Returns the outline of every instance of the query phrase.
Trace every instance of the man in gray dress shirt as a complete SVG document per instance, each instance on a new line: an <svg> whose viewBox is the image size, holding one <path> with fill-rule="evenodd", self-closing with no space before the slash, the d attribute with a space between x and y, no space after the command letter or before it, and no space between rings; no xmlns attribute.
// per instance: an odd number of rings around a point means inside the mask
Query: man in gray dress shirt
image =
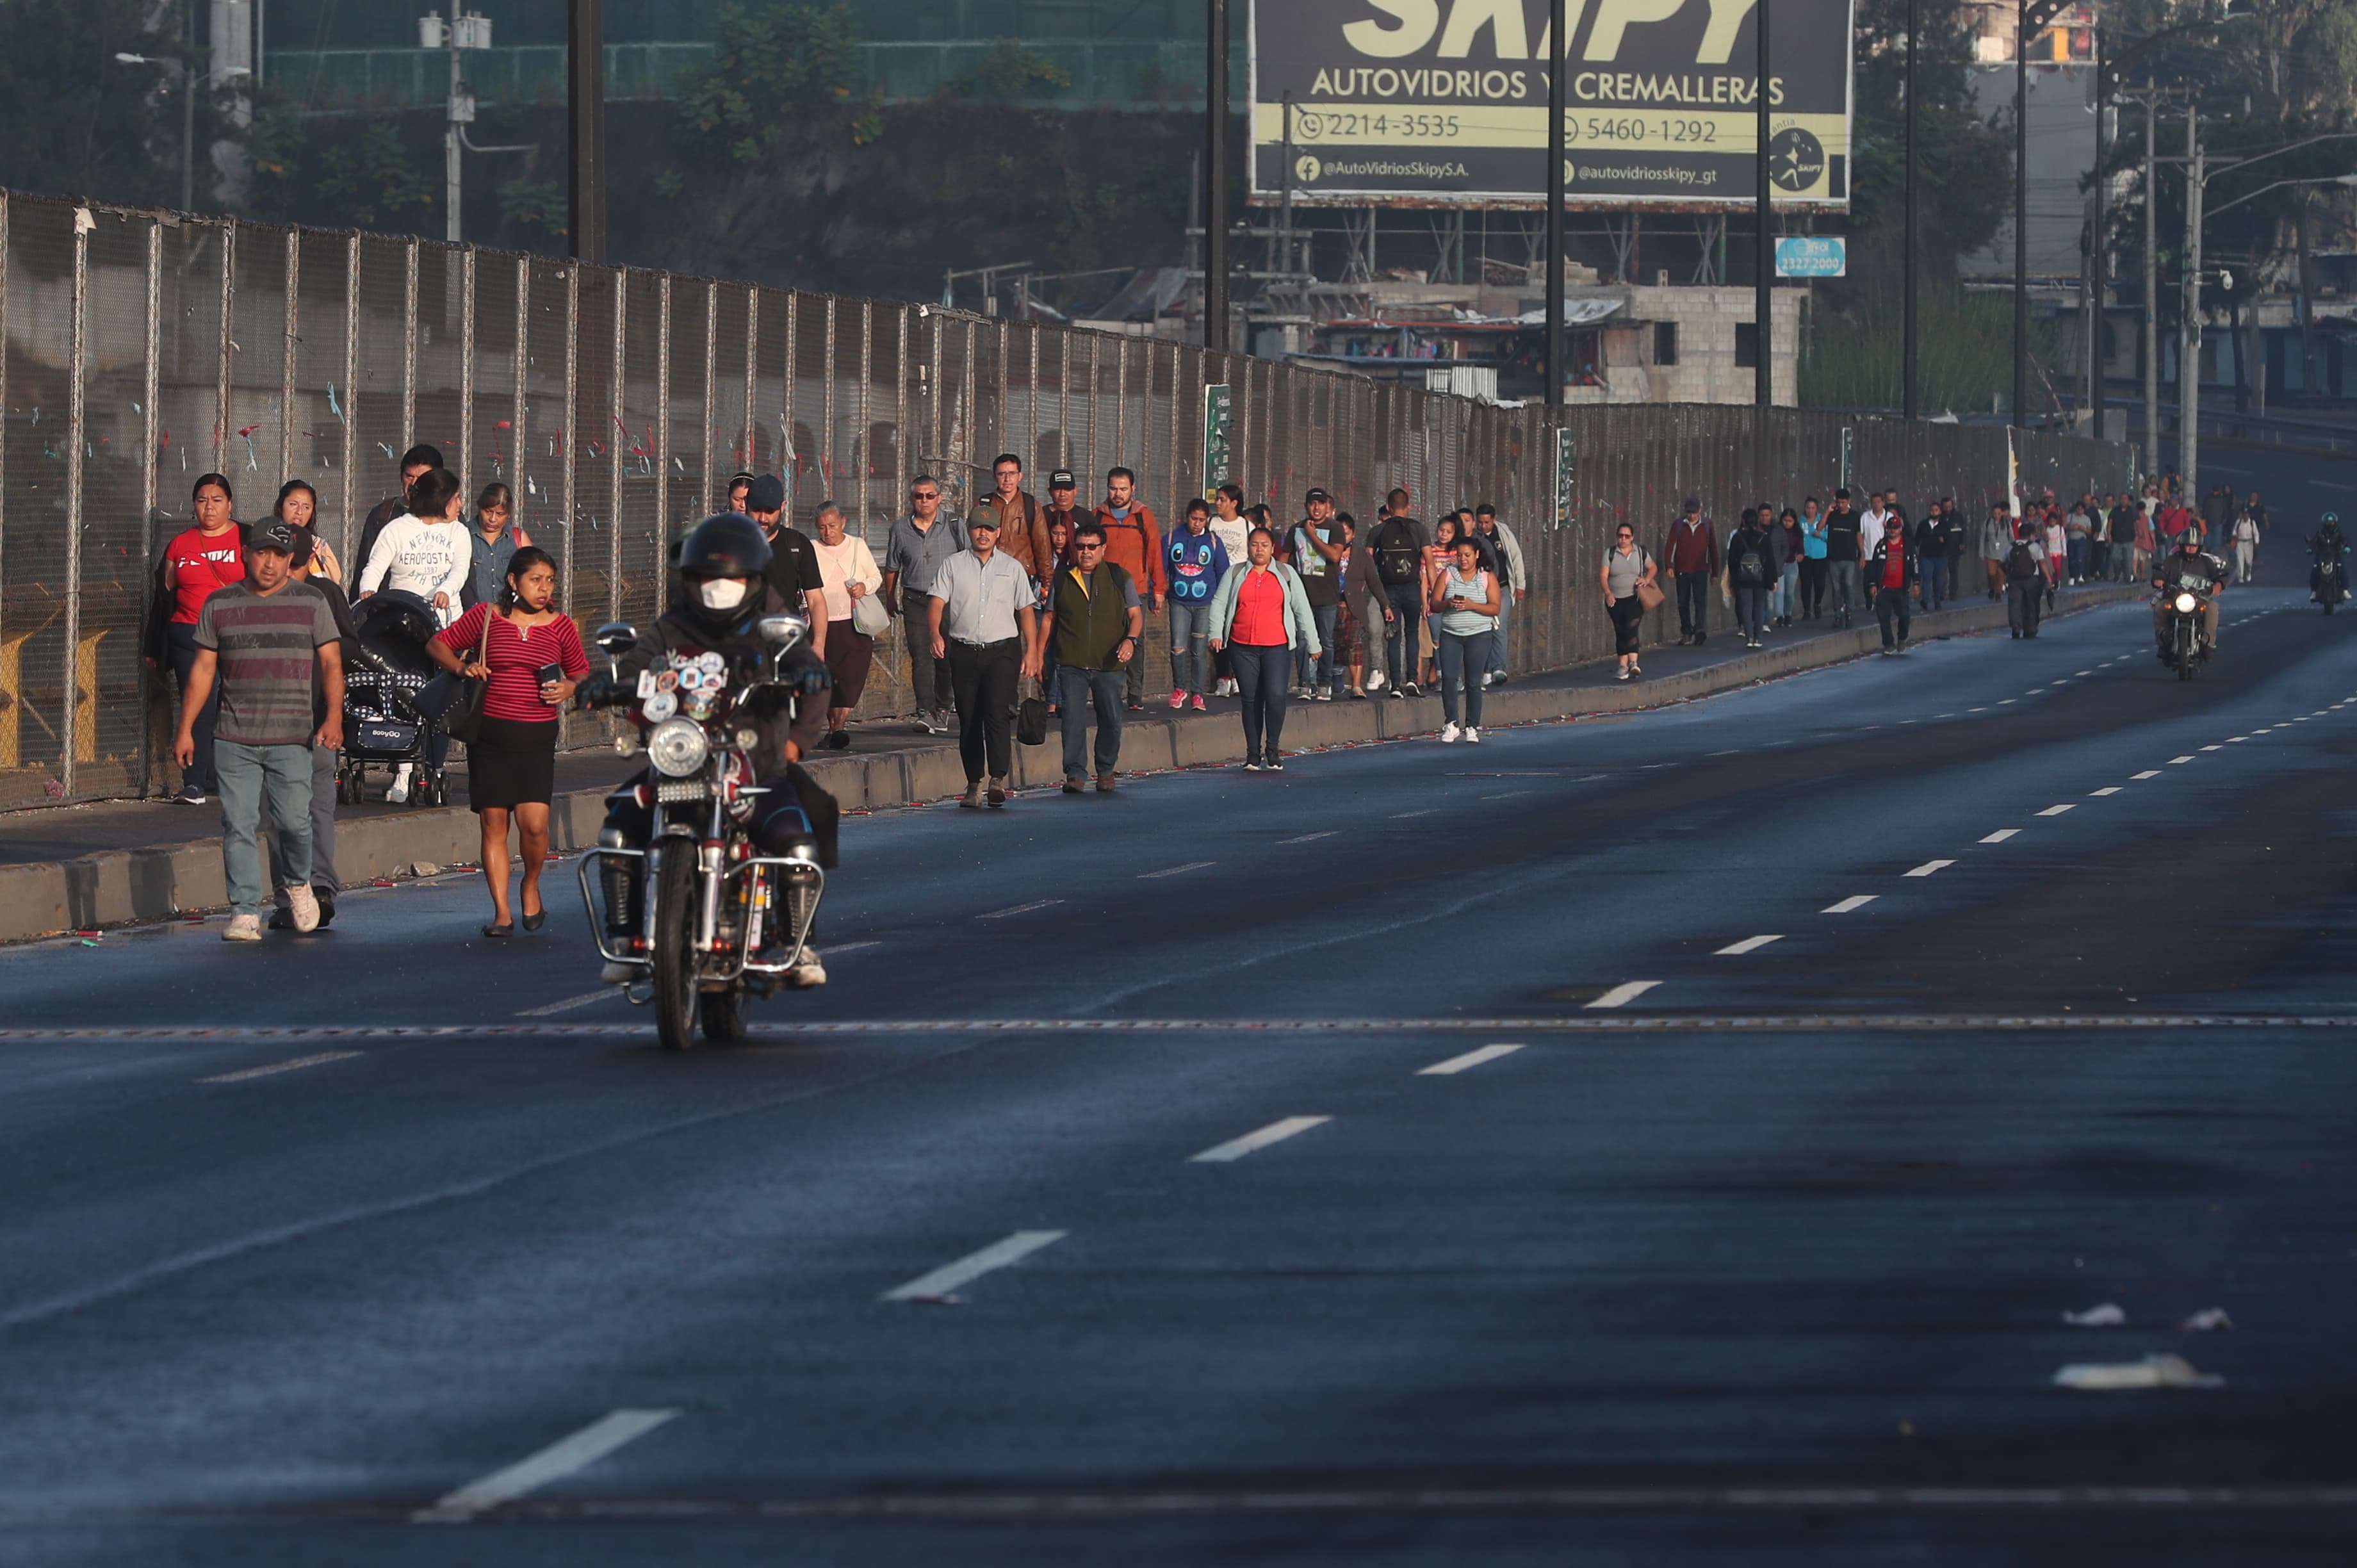
<svg viewBox="0 0 2357 1568"><path fill-rule="evenodd" d="M911 482L909 514L892 522L885 553L883 601L889 614L902 618L919 729L929 734L945 734L950 728L953 697L949 661L933 655L930 607L932 590L942 564L969 547L963 522L941 514L942 490L935 477L920 474Z"/></svg>

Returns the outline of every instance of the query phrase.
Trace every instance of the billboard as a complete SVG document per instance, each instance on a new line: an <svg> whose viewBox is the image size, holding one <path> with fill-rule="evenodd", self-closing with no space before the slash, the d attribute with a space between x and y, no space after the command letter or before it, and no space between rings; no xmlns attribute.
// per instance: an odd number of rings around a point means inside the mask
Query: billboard
<svg viewBox="0 0 2357 1568"><path fill-rule="evenodd" d="M1551 0L1254 0L1251 19L1251 187L1253 199L1319 204L1544 206ZM1703 211L1751 206L1756 178L1756 0L1566 0L1565 158L1569 199L1577 207L1649 206ZM1776 0L1770 32L1770 176L1778 205L1806 211L1846 211L1849 198L1854 0Z"/></svg>

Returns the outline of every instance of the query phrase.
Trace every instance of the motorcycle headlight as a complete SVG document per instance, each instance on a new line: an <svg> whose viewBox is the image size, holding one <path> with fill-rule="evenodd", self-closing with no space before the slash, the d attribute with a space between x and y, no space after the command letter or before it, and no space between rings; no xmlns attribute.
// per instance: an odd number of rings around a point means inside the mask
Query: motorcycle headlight
<svg viewBox="0 0 2357 1568"><path fill-rule="evenodd" d="M674 717L656 725L647 736L646 749L656 770L669 777L683 777L697 772L707 759L708 745L702 725L690 719Z"/></svg>
<svg viewBox="0 0 2357 1568"><path fill-rule="evenodd" d="M2198 601L2195 596L2190 593L2179 593L2174 602L2175 608L2181 613L2191 613L2198 607Z"/></svg>

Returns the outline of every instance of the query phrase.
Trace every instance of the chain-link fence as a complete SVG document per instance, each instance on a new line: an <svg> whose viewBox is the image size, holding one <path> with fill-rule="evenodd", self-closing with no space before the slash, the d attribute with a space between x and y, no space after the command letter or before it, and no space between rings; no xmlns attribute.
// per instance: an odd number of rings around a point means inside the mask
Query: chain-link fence
<svg viewBox="0 0 2357 1568"><path fill-rule="evenodd" d="M361 519L397 487L397 457L414 441L436 443L468 489L507 481L522 528L560 561L562 603L586 625L658 613L670 542L719 503L732 471L780 471L805 526L821 499L835 499L877 553L915 475L939 475L957 510L986 489L996 453L1020 453L1035 491L1049 467L1072 467L1092 493L1107 467L1126 466L1166 527L1203 484L1204 387L1231 388L1231 473L1285 518L1313 484L1365 521L1393 485L1408 489L1421 515L1489 499L1520 535L1533 580L1510 625L1513 667L1537 671L1609 653L1611 635L1592 585L1607 528L1631 518L1651 543L1689 492L1725 520L1749 502L1828 493L1844 475L1914 498L1986 499L2006 489L2006 431L1785 411L1677 405L1574 410L1570 520L1553 519L1556 451L1543 414L1170 342L404 240L91 207L0 193L0 808L145 792L164 784L170 682L143 671L139 633L157 551L189 522L192 481L215 468L231 478L240 519L264 516L284 478L306 478L319 492L319 528L350 570ZM2126 482L2128 449L2082 438L2018 435L2022 484L2072 493ZM860 716L907 711L905 656L887 637ZM1148 636L1149 674L1167 691L1168 649Z"/></svg>

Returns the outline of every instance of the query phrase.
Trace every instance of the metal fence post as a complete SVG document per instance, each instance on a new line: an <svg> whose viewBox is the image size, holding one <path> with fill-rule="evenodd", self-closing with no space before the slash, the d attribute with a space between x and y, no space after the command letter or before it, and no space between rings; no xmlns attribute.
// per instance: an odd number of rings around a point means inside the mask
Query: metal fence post
<svg viewBox="0 0 2357 1568"><path fill-rule="evenodd" d="M237 230L235 219L224 220L220 297L220 336L216 389L217 398L210 468L224 472L224 457L231 417L233 343L232 337L233 285Z"/></svg>
<svg viewBox="0 0 2357 1568"><path fill-rule="evenodd" d="M785 294L786 325L781 396L781 437L778 457L778 472L786 490L787 510L790 517L798 490L798 465L801 455L796 435L799 330L800 313L798 294L790 290Z"/></svg>
<svg viewBox="0 0 2357 1568"><path fill-rule="evenodd" d="M658 274L658 287L656 415L652 456L658 575L668 552L672 528L670 507L671 439L671 369L673 314L673 274Z"/></svg>
<svg viewBox="0 0 2357 1568"><path fill-rule="evenodd" d="M464 486L474 478L476 356L477 347L476 292L477 252L469 246L459 251L460 278L459 282L460 333L459 356L459 448L457 472ZM462 489L461 503L467 499Z"/></svg>
<svg viewBox="0 0 2357 1568"><path fill-rule="evenodd" d="M75 793L77 767L86 749L94 760L94 712L85 714L85 703L95 704L95 660L84 658L81 635L82 602L81 566L82 552L88 292L88 237L94 221L87 209L74 209L71 291L70 314L65 509L64 650L59 779L67 798Z"/></svg>
<svg viewBox="0 0 2357 1568"><path fill-rule="evenodd" d="M159 371L162 263L162 224L150 220L146 236L144 331L145 335L140 428L142 436L140 553L141 583L146 582L145 567L156 558L155 524L159 478L156 436L160 426L156 403ZM140 724L140 789L143 797L154 787L156 725L151 721ZM142 718L148 714L160 682L160 674L150 676L143 658L138 663ZM5 220L0 218L0 248L5 248ZM0 330L0 353L5 353L5 330ZM0 198L0 212L5 212L5 198Z"/></svg>
<svg viewBox="0 0 2357 1568"><path fill-rule="evenodd" d="M524 490L528 414L529 332L532 295L531 257L520 254L516 259L516 302L514 322L514 349L512 360L513 403L509 442L511 491ZM521 516L523 502L521 496L513 496L513 515ZM569 562L571 554L569 526L565 542L565 559Z"/></svg>
<svg viewBox="0 0 2357 1568"><path fill-rule="evenodd" d="M721 291L721 285L716 280L708 285L705 316L703 410L698 443L697 500L695 510L700 514L708 514L715 510L712 504L713 465L712 456L716 436L716 320Z"/></svg>
<svg viewBox="0 0 2357 1568"><path fill-rule="evenodd" d="M565 546L562 563L561 602L569 611L574 605L580 515L577 503L576 464L581 449L577 427L577 381L579 367L579 303L580 263L569 262L565 270L565 326L564 335L564 365L557 441L561 444L562 456L558 478Z"/></svg>
<svg viewBox="0 0 2357 1568"><path fill-rule="evenodd" d="M296 470L292 448L296 430L295 405L296 392L296 365L299 345L300 231L289 230L285 238L285 292L283 323L279 454L283 477L292 478Z"/></svg>
<svg viewBox="0 0 2357 1568"><path fill-rule="evenodd" d="M405 448L415 444L415 408L417 383L417 326L419 307L421 242L413 237L407 245L404 260L404 314L403 323L403 387L401 414L402 446Z"/></svg>
<svg viewBox="0 0 2357 1568"><path fill-rule="evenodd" d="M626 411L626 325L628 310L628 269L617 269L612 275L613 298L609 418L617 435L608 437L609 472L608 547L608 551L607 620L619 620L621 614L622 574L622 494L627 437L624 417Z"/></svg>
<svg viewBox="0 0 2357 1568"><path fill-rule="evenodd" d="M732 472L753 472L755 467L758 446L757 406L758 401L759 338L760 287L748 285L746 289L747 309L745 342L745 370L742 433L737 460Z"/></svg>
<svg viewBox="0 0 2357 1568"><path fill-rule="evenodd" d="M823 319L821 428L816 434L821 500L834 499L839 465L836 426L838 299L832 295L825 296Z"/></svg>
<svg viewBox="0 0 2357 1568"><path fill-rule="evenodd" d="M347 274L344 321L344 352L341 373L344 390L340 420L340 490L339 551L350 574L356 573L366 564L350 561L357 536L354 518L356 474L357 433L355 429L361 316L361 242L357 232L348 237L346 244Z"/></svg>

